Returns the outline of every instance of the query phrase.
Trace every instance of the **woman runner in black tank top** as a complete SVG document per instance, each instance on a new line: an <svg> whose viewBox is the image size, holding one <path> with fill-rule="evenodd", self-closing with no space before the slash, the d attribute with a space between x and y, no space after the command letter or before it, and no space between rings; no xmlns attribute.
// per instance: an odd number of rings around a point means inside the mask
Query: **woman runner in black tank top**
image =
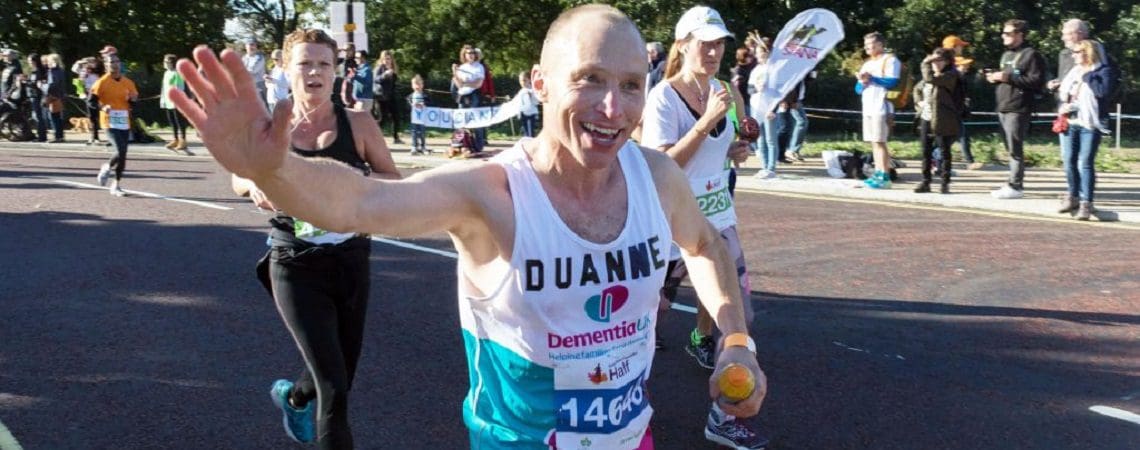
<svg viewBox="0 0 1140 450"><path fill-rule="evenodd" d="M273 383L270 392L274 403L282 412L287 435L300 443L316 441L321 449L348 449L354 446L348 417L348 397L360 354L370 287L370 241L366 235L325 231L280 210L273 219L269 251L257 266L258 278L273 297L281 317L293 338L295 345L282 343L280 350L300 349L304 365L295 381L280 379ZM282 100L275 107L292 108L291 149L296 155L307 158L329 158L359 169L362 175L393 179L400 177L378 127L367 112L349 110L331 103L336 42L319 30L299 30L286 37L283 55L293 94L292 101ZM251 182L235 177L234 190L246 189L259 207L275 210L271 201ZM328 145L322 145L334 130L336 135Z"/></svg>

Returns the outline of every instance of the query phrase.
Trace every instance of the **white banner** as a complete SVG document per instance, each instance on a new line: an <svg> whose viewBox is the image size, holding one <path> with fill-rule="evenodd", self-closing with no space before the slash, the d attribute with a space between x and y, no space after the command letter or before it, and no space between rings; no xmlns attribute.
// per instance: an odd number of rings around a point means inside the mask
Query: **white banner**
<svg viewBox="0 0 1140 450"><path fill-rule="evenodd" d="M763 117L764 113L772 111L778 104L837 44L845 38L843 26L835 14L828 10L819 7L801 12L784 26L774 42L767 65L767 75L763 89L752 96L754 105L759 105L752 112L753 116Z"/></svg>
<svg viewBox="0 0 1140 450"><path fill-rule="evenodd" d="M506 121L518 115L522 109L524 96L518 94L508 102L495 106L461 109L426 107L412 108L411 119L412 124L420 124L428 127L449 129L460 128L482 128Z"/></svg>
<svg viewBox="0 0 1140 450"><path fill-rule="evenodd" d="M365 4L361 2L352 3L340 1L329 2L330 36L337 41L339 48L346 48L349 43L348 34L348 28L353 28L353 37L352 41L355 49L368 51L368 34L366 28ZM352 19L349 21L349 4L352 8ZM354 55L348 55L349 59Z"/></svg>

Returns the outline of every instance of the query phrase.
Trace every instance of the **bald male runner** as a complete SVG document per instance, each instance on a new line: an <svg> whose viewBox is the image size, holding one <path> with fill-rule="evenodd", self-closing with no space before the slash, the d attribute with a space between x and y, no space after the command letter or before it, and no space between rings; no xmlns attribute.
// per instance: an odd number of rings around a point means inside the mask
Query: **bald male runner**
<svg viewBox="0 0 1140 450"><path fill-rule="evenodd" d="M653 358L658 291L664 280L670 240L680 247L699 297L725 335L708 390L732 416L747 417L757 414L767 389L744 318L735 269L718 234L699 211L682 170L665 155L628 141L644 107L646 45L635 25L622 12L605 5L585 5L564 12L548 29L539 67L532 70L533 86L544 107L544 128L536 138L522 140L487 164L444 166L392 182L348 176L350 169L335 163L306 160L287 153L290 107L278 107L270 118L236 52L223 50L220 62L209 49L200 46L193 53L204 74L188 60L177 65L199 102L177 91L170 95L198 131L218 162L237 175L254 181L278 207L323 229L403 236L448 232L458 252L459 306L471 385L462 410L473 449L576 448L588 441L593 449L653 449L648 424L653 411L644 390ZM732 405L721 400L715 380L729 363L743 364L757 379L753 396Z"/></svg>

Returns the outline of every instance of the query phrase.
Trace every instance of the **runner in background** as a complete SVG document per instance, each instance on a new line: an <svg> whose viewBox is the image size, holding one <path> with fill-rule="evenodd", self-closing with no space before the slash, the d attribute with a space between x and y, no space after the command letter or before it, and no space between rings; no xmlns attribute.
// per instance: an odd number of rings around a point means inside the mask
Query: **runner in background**
<svg viewBox="0 0 1140 450"><path fill-rule="evenodd" d="M742 96L727 83L716 78L727 40L732 37L717 11L702 5L687 11L676 24L674 43L666 61L665 80L650 91L645 109L641 139L643 145L665 153L684 169L690 190L703 214L718 232L734 262L735 270L733 286L743 300L746 320L750 324L754 315L751 303L751 292L743 251L736 229L736 215L733 199L729 192L729 161L743 162L752 149L747 142L735 139L739 119L745 110ZM705 435L710 441L740 449L762 449L768 441L714 403L707 420ZM714 336L714 317L700 303L696 322L686 349L702 367L713 370L716 366L717 345ZM663 303L667 305L675 300L678 287L690 271L679 249L673 248L662 293Z"/></svg>
<svg viewBox="0 0 1140 450"><path fill-rule="evenodd" d="M127 194L121 189L120 182L125 169L130 132L131 110L132 105L138 98L138 91L133 81L122 74L120 61L117 52L104 53L103 62L108 72L92 85L90 94L92 103L99 105L101 126L106 130L116 152L107 163L103 164L97 176L100 186L107 186L110 179L109 191L113 196L122 197ZM114 177L111 181L112 170Z"/></svg>
<svg viewBox="0 0 1140 450"><path fill-rule="evenodd" d="M234 188L237 194L248 194L259 207L279 212L271 221L270 249L257 266L258 277L271 296L305 363L296 381L276 380L270 391L274 404L282 410L286 433L299 442L316 441L321 449L349 449L354 447L348 415L348 398L361 350L370 286L370 263L371 241L367 235L341 229L326 230L291 215L291 207L281 212L257 185L235 175ZM379 129L369 111L335 105L331 102L337 42L320 30L298 30L287 36L283 46L283 66L292 85L293 101L281 100L276 115L291 115L287 140L294 154L306 158L320 158L324 163L350 168L357 176L396 179L400 177ZM332 192L317 202L333 202L344 193ZM318 181L305 179L306 186ZM180 96L180 91L170 91L171 95Z"/></svg>

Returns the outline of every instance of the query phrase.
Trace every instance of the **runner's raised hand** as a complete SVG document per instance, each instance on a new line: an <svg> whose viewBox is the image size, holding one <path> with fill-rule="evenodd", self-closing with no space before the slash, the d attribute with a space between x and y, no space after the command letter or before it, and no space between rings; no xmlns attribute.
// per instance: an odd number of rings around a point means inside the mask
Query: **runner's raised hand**
<svg viewBox="0 0 1140 450"><path fill-rule="evenodd" d="M238 54L228 49L222 51L220 61L213 51L203 45L193 49L193 55L197 64L185 59L178 61L177 69L195 95L196 101L189 98L184 91L172 88L168 92L174 104L194 126L206 147L218 162L238 176L256 181L271 174L282 165L289 147L289 123L292 107L288 100L282 100L271 117L259 98L251 75L246 71Z"/></svg>

